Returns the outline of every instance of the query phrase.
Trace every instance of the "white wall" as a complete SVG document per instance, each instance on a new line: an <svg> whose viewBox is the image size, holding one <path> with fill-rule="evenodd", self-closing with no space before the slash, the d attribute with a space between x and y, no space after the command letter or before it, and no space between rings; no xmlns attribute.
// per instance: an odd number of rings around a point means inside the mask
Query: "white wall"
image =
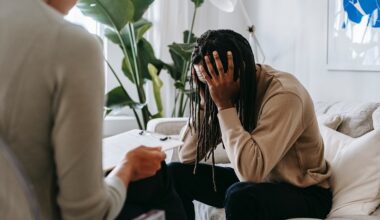
<svg viewBox="0 0 380 220"><path fill-rule="evenodd" d="M380 72L358 72L328 71L327 66L327 36L328 0L288 0L284 1L272 0L242 0L249 14L257 29L257 35L263 47L266 57L265 63L269 64L278 69L293 73L305 85L315 100L333 101L338 100L365 101L380 101ZM188 29L194 5L188 0L156 0L153 6L147 14L149 20L153 21L153 27L147 37L153 44L157 56L166 61L170 61L167 45L174 41L179 42L182 38L182 31ZM209 29L218 29L225 28L234 30L246 36L248 35L246 22L239 7L232 13L221 12L207 0L206 0L198 12L194 31L198 36ZM168 75L164 73L160 76L164 82L164 87L162 91L166 116L170 116L174 97L173 83ZM121 55L118 47L110 46L107 51L113 64L119 71ZM107 85L116 85L111 76ZM134 89L133 85L129 85L128 88ZM150 96L150 102L154 101ZM133 91L132 96L136 97Z"/></svg>
<svg viewBox="0 0 380 220"><path fill-rule="evenodd" d="M269 64L278 69L290 72L296 76L305 86L308 89L314 100L333 101L339 100L358 101L380 101L380 72L366 72L332 71L327 68L327 41L328 19L328 0L288 0L284 1L274 0L241 0L246 8L251 19L256 26L257 30L257 35L262 46L265 51L266 59L265 63ZM198 15L195 28L195 33L199 35L209 29L213 29L228 28L247 36L246 23L240 8L236 7L235 11L231 13L221 12L206 0Z"/></svg>
<svg viewBox="0 0 380 220"><path fill-rule="evenodd" d="M325 100L380 101L380 72L363 72L329 71L327 68L327 38L328 0L288 0L284 1L272 0L262 0L244 1L250 12L251 18L255 21L258 31L258 35L262 43L267 56L267 63L272 65L277 68L288 71L296 75L307 88L315 100Z"/></svg>

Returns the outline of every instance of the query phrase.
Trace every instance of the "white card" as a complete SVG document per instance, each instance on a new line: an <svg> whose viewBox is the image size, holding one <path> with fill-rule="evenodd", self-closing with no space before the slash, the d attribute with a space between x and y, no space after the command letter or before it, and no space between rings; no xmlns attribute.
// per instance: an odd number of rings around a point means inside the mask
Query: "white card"
<svg viewBox="0 0 380 220"><path fill-rule="evenodd" d="M183 142L172 138L169 136L151 132L135 129L130 131L126 132L110 137L104 138L103 141L103 170L108 170L114 167L123 159L127 152L131 150L136 148L141 145L144 145L148 147L162 147L162 151L166 151L181 146Z"/></svg>

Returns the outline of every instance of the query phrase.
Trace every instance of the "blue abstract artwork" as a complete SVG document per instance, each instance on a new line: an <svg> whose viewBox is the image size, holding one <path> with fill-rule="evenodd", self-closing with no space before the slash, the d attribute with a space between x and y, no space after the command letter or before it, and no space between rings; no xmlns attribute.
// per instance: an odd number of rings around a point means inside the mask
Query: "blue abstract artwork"
<svg viewBox="0 0 380 220"><path fill-rule="evenodd" d="M374 71L376 72L380 72L380 0L328 0L329 8L328 42L328 57L327 62L329 69L334 70Z"/></svg>
<svg viewBox="0 0 380 220"><path fill-rule="evenodd" d="M343 0L343 8L347 15L346 21L342 23L342 28L345 28L347 26L347 22L353 22L357 24L359 24L363 21L363 17L369 16L368 17L366 24L367 23L366 25L374 28L380 28L380 0Z"/></svg>

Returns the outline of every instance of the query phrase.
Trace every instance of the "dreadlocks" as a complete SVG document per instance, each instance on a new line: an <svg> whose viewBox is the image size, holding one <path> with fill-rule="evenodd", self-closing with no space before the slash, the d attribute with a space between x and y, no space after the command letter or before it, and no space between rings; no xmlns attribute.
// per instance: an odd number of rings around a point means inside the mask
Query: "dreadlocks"
<svg viewBox="0 0 380 220"><path fill-rule="evenodd" d="M227 51L231 51L233 55L234 69L234 80L240 77L240 92L239 96L235 101L235 105L237 109L241 123L246 131L251 132L256 126L255 110L256 92L256 70L254 56L249 43L243 36L231 30L209 30L202 35L197 41L192 57L192 68L197 64L205 64L204 56L211 55L213 51L217 51L220 57L222 63L225 70L227 70ZM211 97L207 84L200 82L196 74L192 74L190 82L190 88L196 95L192 96L190 106L190 118L189 122L194 129L198 137L196 160L194 170L196 173L196 167L200 159L204 157L207 161L211 156L212 160L212 169L214 185L214 190L216 191L214 168L215 163L214 152L217 146L221 141L221 132L217 115L218 109ZM201 109L200 102L200 92L204 90L204 96L205 102L204 109ZM211 62L216 70L216 64L213 56L209 56ZM208 68L204 68L209 76Z"/></svg>

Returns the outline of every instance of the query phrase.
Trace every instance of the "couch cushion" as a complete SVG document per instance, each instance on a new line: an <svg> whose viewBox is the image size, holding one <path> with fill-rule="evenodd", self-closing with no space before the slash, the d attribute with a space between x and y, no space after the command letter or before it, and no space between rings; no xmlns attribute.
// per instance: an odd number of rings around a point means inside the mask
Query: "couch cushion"
<svg viewBox="0 0 380 220"><path fill-rule="evenodd" d="M352 137L359 137L372 130L373 130L373 126L372 117L373 113L380 105L380 103L367 103L345 102L337 102L330 105L326 104L326 105L320 103L318 109L319 107L319 114L323 113L324 114L340 114L343 118L343 123L339 126L337 130Z"/></svg>
<svg viewBox="0 0 380 220"><path fill-rule="evenodd" d="M380 150L379 146L380 140L380 130L373 131L359 138L354 139L350 142L349 137L343 137L337 132L327 128L325 130L321 129L321 133L325 141L326 152L335 152L335 155L326 155L332 166L332 171L331 184L333 192L333 207L328 217L333 217L345 215L369 215L374 212L380 203ZM334 150L329 149L334 147Z"/></svg>
<svg viewBox="0 0 380 220"><path fill-rule="evenodd" d="M319 125L323 125L332 129L335 130L338 128L343 121L343 119L340 115L336 114L329 115L327 114L321 114L323 115L318 115L317 120Z"/></svg>
<svg viewBox="0 0 380 220"><path fill-rule="evenodd" d="M373 113L372 117L373 119L373 123L374 129L380 129L380 107Z"/></svg>
<svg viewBox="0 0 380 220"><path fill-rule="evenodd" d="M339 155L340 151L346 146L350 144L350 143L355 139L342 133L338 132L323 125L320 125L319 128L324 141L325 146L324 150L326 151L324 153L325 159L331 163L336 160Z"/></svg>
<svg viewBox="0 0 380 220"><path fill-rule="evenodd" d="M380 219L380 211L380 206L379 206L376 211L371 215L378 217L379 217L378 219Z"/></svg>

